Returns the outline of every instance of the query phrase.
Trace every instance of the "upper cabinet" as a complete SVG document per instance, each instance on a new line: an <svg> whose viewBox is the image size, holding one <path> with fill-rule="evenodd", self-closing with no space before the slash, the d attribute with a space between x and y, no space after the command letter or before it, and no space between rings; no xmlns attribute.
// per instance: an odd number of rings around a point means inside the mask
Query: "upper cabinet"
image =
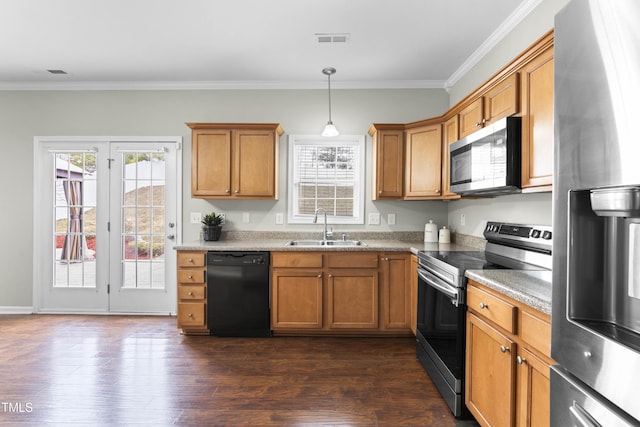
<svg viewBox="0 0 640 427"><path fill-rule="evenodd" d="M262 199L275 200L278 196L278 171L279 139L283 132L279 124L236 124L214 123L186 123L192 130L192 197L215 199Z"/></svg>
<svg viewBox="0 0 640 427"><path fill-rule="evenodd" d="M442 174L442 195L444 199L453 199L460 198L459 195L450 191L450 145L459 139L459 115L455 115L444 122L443 127Z"/></svg>
<svg viewBox="0 0 640 427"><path fill-rule="evenodd" d="M518 74L512 74L486 91L483 95L463 107L459 114L459 137L462 138L491 123L501 118L509 116L517 113L519 109L519 99Z"/></svg>
<svg viewBox="0 0 640 427"><path fill-rule="evenodd" d="M439 199L442 195L441 183L442 167L442 126L438 124L410 128L406 132L405 163L405 199L412 200Z"/></svg>
<svg viewBox="0 0 640 427"><path fill-rule="evenodd" d="M554 99L554 70L553 47L549 47L523 67L520 72L522 98L521 102L522 122L522 185L523 191L551 191L553 176L554 124L554 111L553 107Z"/></svg>
<svg viewBox="0 0 640 427"><path fill-rule="evenodd" d="M404 125L392 124L375 124L370 127L369 134L371 135L373 144L372 151L373 162L372 177L372 200L399 199L403 199L404 161Z"/></svg>

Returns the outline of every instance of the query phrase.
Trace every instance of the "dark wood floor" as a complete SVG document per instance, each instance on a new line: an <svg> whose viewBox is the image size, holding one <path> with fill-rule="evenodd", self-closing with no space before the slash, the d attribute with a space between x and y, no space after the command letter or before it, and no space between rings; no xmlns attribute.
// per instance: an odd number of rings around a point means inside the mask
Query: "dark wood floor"
<svg viewBox="0 0 640 427"><path fill-rule="evenodd" d="M194 426L227 425L301 426L306 425L391 426L460 426L477 424L456 421L415 357L415 341L409 338L231 338L181 336L175 327L175 319L165 317L32 315L0 315L0 425L190 425Z"/></svg>

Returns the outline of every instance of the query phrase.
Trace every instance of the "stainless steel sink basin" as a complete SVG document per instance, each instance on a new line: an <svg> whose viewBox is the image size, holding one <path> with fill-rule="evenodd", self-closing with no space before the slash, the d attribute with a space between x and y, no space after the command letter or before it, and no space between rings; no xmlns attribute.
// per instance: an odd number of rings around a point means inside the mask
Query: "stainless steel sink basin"
<svg viewBox="0 0 640 427"><path fill-rule="evenodd" d="M347 247L362 246L366 246L365 242L358 240L293 240L286 243L285 246L313 247Z"/></svg>

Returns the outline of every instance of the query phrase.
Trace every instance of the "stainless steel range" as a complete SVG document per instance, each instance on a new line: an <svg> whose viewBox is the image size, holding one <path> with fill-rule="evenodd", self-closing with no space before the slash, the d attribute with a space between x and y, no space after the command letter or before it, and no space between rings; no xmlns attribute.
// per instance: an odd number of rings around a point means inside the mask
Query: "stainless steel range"
<svg viewBox="0 0 640 427"><path fill-rule="evenodd" d="M465 349L466 284L465 271L471 269L491 269L550 270L552 262L551 252L552 242L552 232L550 227L488 222L483 235L488 241L485 251L450 251L423 251L418 254L418 279L417 357L447 402L454 415L459 418L466 418L469 414L464 404L464 371Z"/></svg>

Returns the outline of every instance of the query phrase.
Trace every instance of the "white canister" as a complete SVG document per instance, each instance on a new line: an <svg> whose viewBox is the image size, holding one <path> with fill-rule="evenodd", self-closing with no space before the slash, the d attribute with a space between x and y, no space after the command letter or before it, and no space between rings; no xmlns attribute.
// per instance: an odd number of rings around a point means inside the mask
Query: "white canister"
<svg viewBox="0 0 640 427"><path fill-rule="evenodd" d="M450 243L450 230L445 226L443 226L443 228L439 230L439 237L438 242L447 244Z"/></svg>
<svg viewBox="0 0 640 427"><path fill-rule="evenodd" d="M437 243L438 241L438 226L431 220L429 220L429 223L425 224L424 235L424 242L427 243Z"/></svg>

